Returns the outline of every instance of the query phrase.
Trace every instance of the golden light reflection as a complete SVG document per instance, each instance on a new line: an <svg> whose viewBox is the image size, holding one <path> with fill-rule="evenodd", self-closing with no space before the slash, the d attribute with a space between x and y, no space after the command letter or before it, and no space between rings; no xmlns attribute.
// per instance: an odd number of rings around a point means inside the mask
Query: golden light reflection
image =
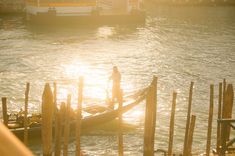
<svg viewBox="0 0 235 156"><path fill-rule="evenodd" d="M107 90L111 89L107 87L108 85L108 76L104 69L100 68L99 69L93 68L86 64L85 63L81 64L75 63L74 63L67 65L63 65L63 73L62 73L66 80L64 81L69 82L65 85L61 85L58 89L59 95L61 99L66 100L67 96L67 94L71 94L72 96L72 106L76 105L77 101L78 85L78 81L79 77L83 77L84 81L84 88L83 92L84 98L84 105L91 105L98 102L103 101L105 101L107 94Z"/></svg>
<svg viewBox="0 0 235 156"><path fill-rule="evenodd" d="M112 90L112 81L109 81L109 78L112 72L112 68L109 70L103 67L95 67L82 62L81 62L77 60L70 64L66 64L62 66L61 78L62 77L63 78L62 83L58 82L58 98L59 102L58 103L59 105L62 101L66 103L67 95L71 93L71 106L76 109L78 99L78 85L79 77L83 77L84 81L83 96L83 105L84 107L88 106L97 105L102 105L106 106L106 104L107 98L111 99L112 93L111 88ZM122 82L122 88L125 95L128 95L133 93L137 90L133 87L135 87L132 83L128 83L124 85L124 82ZM131 118L141 117L143 113L136 111L138 112L131 113L129 117L132 120Z"/></svg>
<svg viewBox="0 0 235 156"><path fill-rule="evenodd" d="M114 33L114 28L105 26L103 27L101 27L98 29L97 36L101 37L106 38L113 35Z"/></svg>
<svg viewBox="0 0 235 156"><path fill-rule="evenodd" d="M136 123L144 119L144 110L143 112L144 108L143 110L139 109L138 110L136 109L130 112L127 113L129 114L124 114L123 119L128 122L132 123Z"/></svg>
<svg viewBox="0 0 235 156"><path fill-rule="evenodd" d="M66 98L67 100L67 96L69 93L67 89L62 87L59 87L58 94L57 92L58 96L58 100L60 101L64 101L64 103Z"/></svg>
<svg viewBox="0 0 235 156"><path fill-rule="evenodd" d="M79 76L83 76L83 78L86 74L86 73L90 72L87 66L86 65L70 64L69 65L65 65L64 68L64 73L68 78L77 79L78 79Z"/></svg>

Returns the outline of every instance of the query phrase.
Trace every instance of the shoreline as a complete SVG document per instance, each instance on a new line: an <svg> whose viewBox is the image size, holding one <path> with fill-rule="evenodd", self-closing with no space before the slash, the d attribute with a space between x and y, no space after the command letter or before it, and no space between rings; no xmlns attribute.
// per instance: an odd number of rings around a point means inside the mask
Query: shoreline
<svg viewBox="0 0 235 156"><path fill-rule="evenodd" d="M150 0L144 3L153 3L157 6L155 7L164 6L174 6L179 7L177 6L184 7L192 6L199 7L218 7L222 6L227 7L234 7L235 5L235 1L228 0L226 1L221 1L223 0L217 1L207 1L203 0L199 1L190 1L184 0L186 1L178 0L167 1L161 0ZM8 15L21 14L25 14L25 3L23 2L1 2L0 0L0 15Z"/></svg>

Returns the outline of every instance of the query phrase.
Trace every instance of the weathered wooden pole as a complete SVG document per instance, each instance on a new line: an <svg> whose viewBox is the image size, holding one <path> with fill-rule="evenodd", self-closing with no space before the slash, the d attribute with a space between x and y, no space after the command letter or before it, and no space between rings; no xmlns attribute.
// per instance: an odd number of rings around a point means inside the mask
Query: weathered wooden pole
<svg viewBox="0 0 235 156"><path fill-rule="evenodd" d="M147 96L146 98L146 102L145 119L144 136L144 156L153 156L154 154L154 144L155 132L156 120L157 102L157 77L154 77L151 85L148 90Z"/></svg>
<svg viewBox="0 0 235 156"><path fill-rule="evenodd" d="M58 110L57 111L56 123L57 123L55 128L58 129L56 135L55 151L55 156L60 156L61 154L61 150L62 138L62 134L64 127L65 122L64 120L66 117L65 118L66 114L66 106L65 102L62 102L60 106L60 109Z"/></svg>
<svg viewBox="0 0 235 156"><path fill-rule="evenodd" d="M119 130L118 135L118 148L119 146L118 150L119 148L118 154L119 152L119 156L123 156L123 136L122 121L123 123L122 118L122 114L123 98L123 92L121 89L120 91L118 100L119 104L118 110L119 114L119 115L118 132Z"/></svg>
<svg viewBox="0 0 235 156"><path fill-rule="evenodd" d="M218 120L220 120L222 116L222 83L219 83L219 92L218 107ZM217 144L216 149L217 153L220 153L221 139L221 126L220 122L217 122Z"/></svg>
<svg viewBox="0 0 235 156"><path fill-rule="evenodd" d="M76 127L76 155L79 156L81 155L80 140L81 129L82 113L82 108L83 94L83 90L84 82L82 77L79 78L78 93L78 99L77 112Z"/></svg>
<svg viewBox="0 0 235 156"><path fill-rule="evenodd" d="M209 113L208 124L207 139L206 154L206 156L209 156L210 154L211 139L212 123L213 117L213 113L214 97L214 85L210 85L210 100Z"/></svg>
<svg viewBox="0 0 235 156"><path fill-rule="evenodd" d="M219 154L219 156L225 156L226 150L226 131L228 126L227 122L221 122L221 148Z"/></svg>
<svg viewBox="0 0 235 156"><path fill-rule="evenodd" d="M53 96L49 83L46 83L43 94L42 99L42 137L43 155L46 156L51 156L52 154L52 129L53 111L54 107Z"/></svg>
<svg viewBox="0 0 235 156"><path fill-rule="evenodd" d="M157 110L157 82L158 78L155 76L153 76L152 87L153 85L152 96L152 107L153 105L152 109L153 108L152 113L152 117L151 132L151 148L152 153L154 153L154 149L155 135L156 120Z"/></svg>
<svg viewBox="0 0 235 156"><path fill-rule="evenodd" d="M193 90L194 82L192 82L191 81L189 94L188 107L187 117L186 124L185 132L184 143L183 156L187 156L188 142L188 135L190 120L191 112L192 100Z"/></svg>
<svg viewBox="0 0 235 156"><path fill-rule="evenodd" d="M54 97L53 95L54 100L53 98L54 106L54 113L53 111L54 117L54 122L55 126L54 131L55 131L54 135L55 145L55 153L54 151L55 156L59 156L60 155L61 147L60 148L61 144L61 121L60 112L57 107L57 85L55 81L53 84L54 91L53 92Z"/></svg>
<svg viewBox="0 0 235 156"><path fill-rule="evenodd" d="M24 116L24 144L27 145L28 143L28 117L27 119L28 113L28 104L29 90L30 84L28 83L26 84L25 97L25 101Z"/></svg>
<svg viewBox="0 0 235 156"><path fill-rule="evenodd" d="M192 152L191 154L192 150L193 137L194 129L195 125L196 117L197 116L193 115L191 116L191 120L189 128L188 143L188 148L187 152L188 156L192 156Z"/></svg>
<svg viewBox="0 0 235 156"><path fill-rule="evenodd" d="M144 156L152 156L154 155L152 150L151 147L151 140L150 142L151 138L150 134L151 132L151 116L152 118L151 114L152 106L151 107L152 100L151 102L152 91L152 89L153 91L152 86L150 86L147 93L146 99L146 103L145 118L144 136Z"/></svg>
<svg viewBox="0 0 235 156"><path fill-rule="evenodd" d="M227 113L227 109L226 98L227 98L226 93L227 95L227 89L226 91L227 87L227 84L226 79L223 79L223 97L222 102L223 100L222 111L222 119L227 118L227 115L226 111ZM226 132L225 129L222 128L226 127L227 128L226 126L222 125L221 124L221 129L223 129L223 131L224 134L220 134L222 135L222 139L225 139L225 142L227 140L227 136L229 135L225 134ZM222 143L223 145L223 142Z"/></svg>
<svg viewBox="0 0 235 156"><path fill-rule="evenodd" d="M66 107L67 107L65 102L62 102L60 107L60 111L62 116L62 118L60 118L65 120L66 118ZM63 122L65 122L64 120ZM61 119L61 121L62 121L62 120Z"/></svg>
<svg viewBox="0 0 235 156"><path fill-rule="evenodd" d="M4 125L7 126L8 126L8 121L7 108L7 98L6 97L2 97L2 107L3 117Z"/></svg>
<svg viewBox="0 0 235 156"><path fill-rule="evenodd" d="M64 156L68 156L68 145L69 141L70 127L70 112L71 106L70 108L71 104L71 95L68 95L67 98L67 102L66 113L65 117L64 130L64 143L63 154Z"/></svg>
<svg viewBox="0 0 235 156"><path fill-rule="evenodd" d="M226 107L226 101L225 103L226 96L225 98L226 94L226 87L227 89L226 79L224 79L223 82L223 94L222 92L223 96L222 103L223 101L222 110L222 118L225 118L225 114L227 113L225 113Z"/></svg>
<svg viewBox="0 0 235 156"><path fill-rule="evenodd" d="M227 85L226 80L227 79L223 79L223 93L225 93Z"/></svg>
<svg viewBox="0 0 235 156"><path fill-rule="evenodd" d="M174 129L175 112L176 103L177 93L175 92L173 92L172 107L171 111L170 126L169 135L168 150L168 156L172 156L173 143Z"/></svg>
<svg viewBox="0 0 235 156"><path fill-rule="evenodd" d="M225 102L224 111L223 109L224 114L223 118L229 119L232 118L233 105L234 95L233 86L232 84L228 84L227 86L226 93L224 99L225 97ZM227 128L225 132L226 134L226 141L229 141L230 135L230 129L231 129L228 125Z"/></svg>
<svg viewBox="0 0 235 156"><path fill-rule="evenodd" d="M61 134L62 130L61 132L62 126L62 115L63 111L62 113L63 110L61 109L59 110L57 110L56 113L55 129L55 156L60 156L61 154Z"/></svg>
<svg viewBox="0 0 235 156"><path fill-rule="evenodd" d="M54 109L53 111L54 117L55 122L56 120L57 115L56 114L58 109L57 106L57 85L55 81L53 84L54 91L53 92ZM56 125L56 122L55 123Z"/></svg>
<svg viewBox="0 0 235 156"><path fill-rule="evenodd" d="M60 112L61 126L61 142L60 140L61 145L59 146L58 144L59 148L61 149L61 147L64 152L64 141L65 131L65 127L66 123L65 125L66 120L65 122L66 118L66 103L64 102L62 102L60 106ZM61 151L61 150L59 152L59 154L62 152ZM59 156L61 155L58 155Z"/></svg>

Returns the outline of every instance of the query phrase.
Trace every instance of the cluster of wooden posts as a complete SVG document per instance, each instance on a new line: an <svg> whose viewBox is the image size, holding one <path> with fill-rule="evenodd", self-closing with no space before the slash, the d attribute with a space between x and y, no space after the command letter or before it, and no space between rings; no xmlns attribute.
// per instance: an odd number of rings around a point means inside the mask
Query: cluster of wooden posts
<svg viewBox="0 0 235 156"><path fill-rule="evenodd" d="M55 126L54 129L54 137L55 145L54 154L60 156L61 154L61 150L62 144L63 142L63 155L66 156L68 155L68 148L70 132L71 100L71 95L67 95L67 101L66 103L62 102L59 110L57 107L57 87L55 82L54 85L54 92L53 94L49 84L46 84L44 90L42 98L42 139L43 151L43 155L47 156L52 155L53 151L53 121ZM81 124L82 116L82 111L83 89L83 80L82 77L79 81L78 101L76 119L76 155L78 156L82 155L80 145ZM63 136L62 134L63 131Z"/></svg>
<svg viewBox="0 0 235 156"><path fill-rule="evenodd" d="M62 102L59 110L57 107L57 86L54 82L54 89L52 93L51 86L47 83L45 86L42 98L42 137L43 155L47 156L52 155L53 151L56 156L61 155L62 148L63 146L63 155L68 156L68 148L70 132L70 127L71 95L67 95L67 102ZM230 123L235 122L235 120L231 120L232 114L233 100L234 96L232 83L227 85L225 79L223 83L219 83L218 114L217 137L217 146L216 151L219 155L224 156L226 151L228 150L228 146L227 141L229 141L230 127ZM153 156L157 152L154 147L155 135L157 104L157 77L154 77L152 82L147 91L146 100L145 120L144 131L144 135L143 156ZM193 136L196 119L196 116L191 114L194 82L191 82L189 93L187 117L184 140L184 144L182 152L182 156L188 156L192 155L192 150ZM80 139L82 119L83 84L83 79L80 77L78 87L78 95L76 119L76 155L78 156L82 155L80 144ZM209 106L208 129L207 133L206 156L209 156L211 151L211 140L212 126L214 103L214 85L210 85L210 99ZM169 129L169 133L168 150L163 152L169 156L174 155L173 150L173 145L174 127L177 93L173 91L172 105ZM122 91L120 91L120 95L118 99L119 118L118 143L118 152L119 156L123 156L123 141L122 118L122 110L123 98ZM28 114L28 100L30 83L27 83L26 88L25 95L24 128L24 143L28 145L28 122L27 118ZM8 125L6 98L2 98L2 104L4 124ZM54 150L52 149L54 144Z"/></svg>
<svg viewBox="0 0 235 156"><path fill-rule="evenodd" d="M220 156L224 156L229 150L234 150L234 148L229 148L235 141L235 139L229 140L230 136L230 127L234 127L235 126L231 123L235 123L235 120L230 118L232 118L233 104L234 95L233 88L232 84L226 84L226 80L224 79L223 83L219 83L218 110L217 138L216 149L212 151L214 152L212 153L216 154ZM191 82L189 94L188 104L188 108L186 124L184 142L183 150L182 155L184 156L188 156L192 155L192 146L194 129L195 125L196 117L195 115L191 115L193 88L194 84L195 83ZM214 101L214 86L212 83L210 86L210 95L209 110L208 123L207 136L206 151L204 155L209 156L211 152L211 143L212 123L213 119ZM168 151L164 154L169 156L173 155L172 150L173 139L174 131L174 119L175 115L176 99L177 93L173 91L173 96L171 114L169 130L169 132Z"/></svg>
<svg viewBox="0 0 235 156"><path fill-rule="evenodd" d="M231 126L234 130L235 128L235 124L234 126L235 120L235 119L232 119L233 105L234 96L233 85L231 84L226 85L226 80L224 80L222 84L221 82L219 85L219 91L218 110L217 130L217 145L216 150L219 155L224 156L227 150L228 151L235 151L235 149L229 147L235 142L235 138L230 140L230 132Z"/></svg>
<svg viewBox="0 0 235 156"><path fill-rule="evenodd" d="M235 119L231 119L232 117L233 105L234 93L232 84L226 84L225 78L223 82L219 83L218 109L217 139L216 148L213 152L220 156L224 156L228 150L234 150L234 148L229 148L235 141L235 139L230 140L230 127L234 127ZM144 138L144 156L153 156L155 151L154 148L154 138L156 122L157 97L157 79L155 76L152 84L149 89L146 99L145 125ZM191 82L189 93L187 117L186 124L183 150L181 155L188 156L192 155L192 150L193 136L196 119L196 116L192 114L192 102L194 82ZM212 83L210 86L210 96L209 109L208 124L207 137L206 150L205 155L209 156L211 152L211 139L212 127L214 104L214 86ZM160 150L164 152L164 154L170 156L174 155L173 150L174 123L175 119L175 113L177 93L173 91L173 95L171 113L169 129L168 151Z"/></svg>

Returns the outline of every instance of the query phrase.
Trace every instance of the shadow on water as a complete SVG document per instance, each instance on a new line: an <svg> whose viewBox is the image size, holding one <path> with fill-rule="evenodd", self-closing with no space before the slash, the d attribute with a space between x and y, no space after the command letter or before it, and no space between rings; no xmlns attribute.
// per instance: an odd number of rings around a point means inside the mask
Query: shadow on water
<svg viewBox="0 0 235 156"><path fill-rule="evenodd" d="M34 34L40 34L56 36L54 35L60 35L65 36L63 35L70 36L84 36L82 35L88 36L96 34L96 35L107 36L113 38L115 38L119 36L128 35L136 33L137 32L139 27L143 27L143 25L127 24L129 25L119 25L115 24L107 25L98 25L100 24L94 25L68 25L70 24L62 25L45 25L39 26L37 25L27 24L25 25L27 30Z"/></svg>
<svg viewBox="0 0 235 156"><path fill-rule="evenodd" d="M25 20L24 15L20 14L13 14L15 15L10 14L2 15L0 13L0 30L3 29L3 30L18 29L20 26L20 28L24 27Z"/></svg>
<svg viewBox="0 0 235 156"><path fill-rule="evenodd" d="M21 29L30 33L34 36L35 35L44 35L47 37L54 37L62 35L63 36L80 36L84 35L89 36L92 34L96 34L107 37L111 38L115 38L121 36L129 35L133 34L137 32L139 28L143 28L145 25L145 23L128 23L116 24L112 23L108 24L90 23L83 24L75 23L68 23L52 24L54 23L48 24L43 24L45 23L39 24L31 23L27 22L25 17L24 14L19 14L17 15L0 15L0 29L4 30Z"/></svg>

